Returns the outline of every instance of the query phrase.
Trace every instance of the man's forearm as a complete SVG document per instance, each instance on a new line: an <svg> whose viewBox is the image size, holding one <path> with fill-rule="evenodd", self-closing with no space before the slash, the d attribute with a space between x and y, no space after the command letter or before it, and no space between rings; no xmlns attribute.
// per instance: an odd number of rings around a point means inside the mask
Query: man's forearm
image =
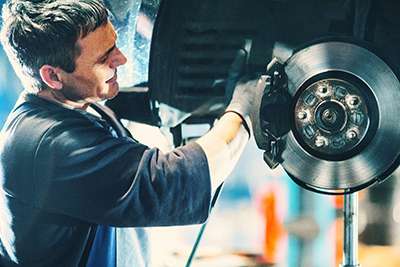
<svg viewBox="0 0 400 267"><path fill-rule="evenodd" d="M232 112L228 112L221 117L220 119L210 131L196 141L203 149L207 158L210 171L212 189L213 193L219 185L223 182L233 169L245 147L249 138L249 134L243 125L243 122L240 116Z"/></svg>

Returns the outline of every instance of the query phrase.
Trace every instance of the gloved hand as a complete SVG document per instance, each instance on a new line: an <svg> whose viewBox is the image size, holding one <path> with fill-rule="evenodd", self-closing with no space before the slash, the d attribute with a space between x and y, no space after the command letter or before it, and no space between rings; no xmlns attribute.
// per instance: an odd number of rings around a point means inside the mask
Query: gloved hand
<svg viewBox="0 0 400 267"><path fill-rule="evenodd" d="M233 93L232 99L225 112L234 112L240 115L244 121L244 126L249 133L251 135L257 131L258 131L260 127L259 122L259 116L258 116L261 99L266 83L265 76L260 77L262 78L246 81L243 80L238 82Z"/></svg>
<svg viewBox="0 0 400 267"><path fill-rule="evenodd" d="M230 91L233 91L231 101L226 109L226 112L234 112L240 115L243 119L245 128L251 133L253 133L258 147L264 151L264 159L268 165L272 168L276 167L281 160L280 157L284 145L282 139L290 130L290 113L291 97L288 92L287 87L287 81L283 66L276 57L268 64L266 73L257 79L249 80L243 77L239 82L239 78L243 75L247 57L246 51L240 50L237 54L229 72L226 89L229 96Z"/></svg>
<svg viewBox="0 0 400 267"><path fill-rule="evenodd" d="M244 49L240 49L237 53L235 59L230 68L226 85L226 95L232 96L229 104L226 109L225 113L229 112L233 112L239 115L243 121L243 125L249 133L251 137L255 125L259 123L258 119L254 119L256 114L255 110L257 106L259 107L265 84L264 80L258 79L249 80L248 76L244 76L244 70L246 67L246 62L248 55Z"/></svg>

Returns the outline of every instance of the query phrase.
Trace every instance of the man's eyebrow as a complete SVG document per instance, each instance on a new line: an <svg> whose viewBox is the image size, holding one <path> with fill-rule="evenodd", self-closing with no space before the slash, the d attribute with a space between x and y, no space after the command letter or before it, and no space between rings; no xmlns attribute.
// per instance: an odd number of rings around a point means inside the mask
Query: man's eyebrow
<svg viewBox="0 0 400 267"><path fill-rule="evenodd" d="M116 44L113 45L113 46L106 51L103 55L98 58L98 61L100 61L109 55L112 51L113 50L116 48Z"/></svg>

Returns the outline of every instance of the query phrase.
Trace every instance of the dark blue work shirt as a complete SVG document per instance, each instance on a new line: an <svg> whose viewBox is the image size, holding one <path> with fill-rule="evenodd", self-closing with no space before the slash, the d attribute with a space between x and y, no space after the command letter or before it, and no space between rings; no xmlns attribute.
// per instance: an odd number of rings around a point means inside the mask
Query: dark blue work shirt
<svg viewBox="0 0 400 267"><path fill-rule="evenodd" d="M105 128L101 119L83 112L69 109L42 99L34 95L25 94L10 115L3 129L4 141L0 147L0 166L2 175L1 179L13 220L11 226L15 236L15 250L20 266L85 266L90 258L99 227L141 227L194 224L203 222L208 218L210 201L210 179L206 156L198 144L192 143L164 154L155 148L150 149L128 137L115 137ZM0 266L15 266L5 254L0 259ZM103 240L105 248L109 248L113 240L112 234Z"/></svg>

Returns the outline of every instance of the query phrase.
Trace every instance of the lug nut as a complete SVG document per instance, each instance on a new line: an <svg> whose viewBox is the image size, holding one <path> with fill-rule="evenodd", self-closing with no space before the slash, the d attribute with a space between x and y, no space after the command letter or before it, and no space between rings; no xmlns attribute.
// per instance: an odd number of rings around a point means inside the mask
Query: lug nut
<svg viewBox="0 0 400 267"><path fill-rule="evenodd" d="M355 106L359 104L359 100L358 97L353 96L350 100L350 104Z"/></svg>
<svg viewBox="0 0 400 267"><path fill-rule="evenodd" d="M352 140L356 138L357 136L357 132L354 130L349 130L348 132L347 130L346 137L347 139Z"/></svg>
<svg viewBox="0 0 400 267"><path fill-rule="evenodd" d="M355 95L351 95L353 96L349 96L347 100L348 105L352 107L355 107L359 105L360 103L361 102L359 97Z"/></svg>
<svg viewBox="0 0 400 267"><path fill-rule="evenodd" d="M298 119L303 120L307 118L307 112L303 111L299 111L301 112L298 112L297 117Z"/></svg>
<svg viewBox="0 0 400 267"><path fill-rule="evenodd" d="M319 148L320 148L326 145L327 141L324 137L321 136L317 136L315 140L315 146Z"/></svg>
<svg viewBox="0 0 400 267"><path fill-rule="evenodd" d="M328 88L327 84L322 84L320 85L319 85L317 89L319 93L324 94L326 94L328 92Z"/></svg>

